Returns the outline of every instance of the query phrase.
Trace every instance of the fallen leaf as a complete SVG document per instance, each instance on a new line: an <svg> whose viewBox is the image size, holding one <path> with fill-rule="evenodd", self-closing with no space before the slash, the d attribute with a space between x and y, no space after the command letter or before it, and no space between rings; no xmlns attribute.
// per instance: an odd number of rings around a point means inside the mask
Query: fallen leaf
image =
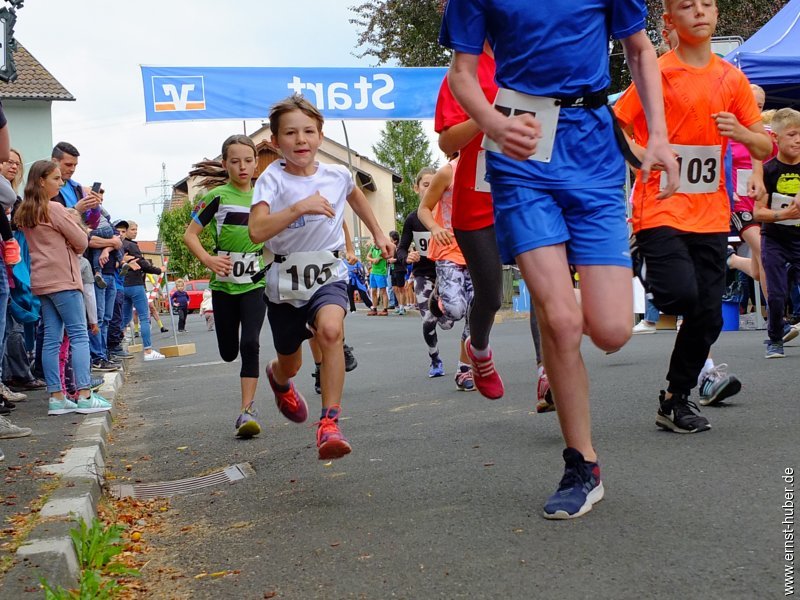
<svg viewBox="0 0 800 600"><path fill-rule="evenodd" d="M188 449L188 446L181 446L176 448L178 451L182 451Z"/></svg>
<svg viewBox="0 0 800 600"><path fill-rule="evenodd" d="M495 463L493 462L488 462L484 463L485 468L486 467L490 467L495 465Z"/></svg>
<svg viewBox="0 0 800 600"><path fill-rule="evenodd" d="M252 525L252 523L247 521L241 521L235 523L231 525L231 528L243 528L248 527Z"/></svg>
<svg viewBox="0 0 800 600"><path fill-rule="evenodd" d="M194 576L194 579L201 579L207 576L208 574L207 572L203 572Z"/></svg>

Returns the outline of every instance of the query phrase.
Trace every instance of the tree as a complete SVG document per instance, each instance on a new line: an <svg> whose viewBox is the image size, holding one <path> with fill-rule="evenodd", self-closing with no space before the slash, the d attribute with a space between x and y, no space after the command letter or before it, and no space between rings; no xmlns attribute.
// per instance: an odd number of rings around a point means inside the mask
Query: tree
<svg viewBox="0 0 800 600"><path fill-rule="evenodd" d="M359 46L365 49L358 56L375 56L381 64L396 60L401 66L440 66L448 64L450 51L438 45L438 34L441 22L440 10L444 0L366 0L361 4L350 8L358 16L350 21L361 29L358 40ZM720 15L715 36L739 36L746 40L787 4L788 0L717 0ZM619 91L630 85L630 76L619 41L615 42L611 58L611 91ZM663 10L663 0L646 0L648 10L647 27L648 35L655 45L661 44L661 17Z"/></svg>
<svg viewBox="0 0 800 600"><path fill-rule="evenodd" d="M207 278L210 274L209 270L190 252L183 241L183 235L191 219L193 208L192 203L188 201L170 210L164 210L159 219L159 237L169 249L169 261L168 268L170 272L192 279L198 279ZM211 229L207 227L200 233L200 240L206 250L213 254L214 244Z"/></svg>
<svg viewBox="0 0 800 600"><path fill-rule="evenodd" d="M379 65L395 61L405 67L442 66L449 64L450 51L438 44L438 35L441 23L440 9L443 4L442 0L368 0L350 8L357 16L349 21L361 29L358 40L359 46L365 48L357 57L372 56L377 57Z"/></svg>
<svg viewBox="0 0 800 600"><path fill-rule="evenodd" d="M428 139L423 129L420 121L388 121L377 144L372 147L378 161L401 175L403 181L394 188L397 218L402 223L407 215L418 206L418 198L413 189L416 175L423 167L430 166L438 167L438 161L433 162Z"/></svg>

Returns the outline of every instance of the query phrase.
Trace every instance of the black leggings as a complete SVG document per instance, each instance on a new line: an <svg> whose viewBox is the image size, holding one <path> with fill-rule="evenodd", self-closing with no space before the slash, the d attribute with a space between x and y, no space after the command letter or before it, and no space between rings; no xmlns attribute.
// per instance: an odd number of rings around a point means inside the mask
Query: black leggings
<svg viewBox="0 0 800 600"><path fill-rule="evenodd" d="M227 362L233 362L241 352L242 365L239 377L259 378L259 338L266 312L266 303L263 296L264 288L258 288L242 294L230 294L212 289L212 305L214 313L216 334L221 358Z"/></svg>
<svg viewBox="0 0 800 600"><path fill-rule="evenodd" d="M502 263L497 245L494 225L478 230L454 230L456 240L465 258L472 280L474 295L468 318L472 346L479 349L486 349L489 344L489 338L495 315L501 309L503 284L502 277ZM537 363L541 363L541 340L535 309L531 302L530 326L535 348Z"/></svg>

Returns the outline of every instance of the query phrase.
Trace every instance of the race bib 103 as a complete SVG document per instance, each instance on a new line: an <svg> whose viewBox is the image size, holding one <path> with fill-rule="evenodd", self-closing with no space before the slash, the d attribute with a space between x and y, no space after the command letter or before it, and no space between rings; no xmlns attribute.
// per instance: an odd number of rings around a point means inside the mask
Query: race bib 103
<svg viewBox="0 0 800 600"><path fill-rule="evenodd" d="M696 146L671 144L672 149L676 152L679 167L680 183L677 191L685 194L704 193L712 193L718 191L720 185L721 163L721 146ZM667 182L666 173L662 172L660 178L660 190L665 189Z"/></svg>

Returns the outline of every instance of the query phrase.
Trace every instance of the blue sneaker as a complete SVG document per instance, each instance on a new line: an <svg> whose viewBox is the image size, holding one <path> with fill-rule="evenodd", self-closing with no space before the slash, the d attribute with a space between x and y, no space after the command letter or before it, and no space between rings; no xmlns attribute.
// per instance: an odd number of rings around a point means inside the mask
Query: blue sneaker
<svg viewBox="0 0 800 600"><path fill-rule="evenodd" d="M242 411L237 419L235 426L236 428L236 436L242 438L247 439L259 434L261 430L261 427L256 418L258 414L255 408L254 402L251 402L246 409Z"/></svg>
<svg viewBox="0 0 800 600"><path fill-rule="evenodd" d="M66 397L62 400L59 400L53 397L49 397L48 415L59 415L72 413L77 410L77 405Z"/></svg>
<svg viewBox="0 0 800 600"><path fill-rule="evenodd" d="M570 519L579 517L591 510L593 505L603 499L604 489L600 477L599 464L586 462L582 454L574 448L567 448L562 452L565 463L565 470L557 491L549 498L544 507L544 517L548 519Z"/></svg>
<svg viewBox="0 0 800 600"><path fill-rule="evenodd" d="M768 340L765 358L769 359L778 358L784 358L784 347L782 341L774 342Z"/></svg>
<svg viewBox="0 0 800 600"><path fill-rule="evenodd" d="M104 382L104 378L100 377L92 376L90 382L90 388L92 391L96 391L102 386Z"/></svg>
<svg viewBox="0 0 800 600"><path fill-rule="evenodd" d="M112 404L105 399L94 392L90 392L90 397L78 397L77 407L75 411L80 414L89 414L110 411L112 408Z"/></svg>
<svg viewBox="0 0 800 600"><path fill-rule="evenodd" d="M445 375L443 363L441 359L437 357L432 359L430 368L428 373L429 378L441 377Z"/></svg>

